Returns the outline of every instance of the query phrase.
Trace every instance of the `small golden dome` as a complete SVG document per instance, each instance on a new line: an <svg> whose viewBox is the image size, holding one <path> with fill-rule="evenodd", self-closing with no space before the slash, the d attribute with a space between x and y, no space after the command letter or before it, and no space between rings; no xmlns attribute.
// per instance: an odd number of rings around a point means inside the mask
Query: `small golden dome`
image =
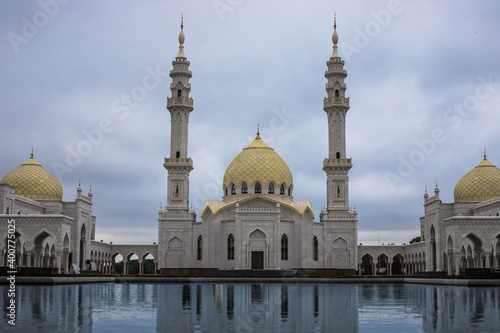
<svg viewBox="0 0 500 333"><path fill-rule="evenodd" d="M455 202L466 201L486 201L500 196L500 170L486 159L486 154L483 160L472 170L462 177L455 187L454 194L454 198Z"/></svg>
<svg viewBox="0 0 500 333"><path fill-rule="evenodd" d="M278 187L284 182L288 188L293 182L291 171L283 159L257 135L256 139L247 147L242 150L233 160L229 165L226 170L223 181L224 185L229 187L232 182L238 187L244 180L250 187L257 181L261 182L262 186L267 186L270 182L274 182Z"/></svg>
<svg viewBox="0 0 500 333"><path fill-rule="evenodd" d="M63 192L62 186L58 179L35 160L32 153L30 158L23 164L6 175L0 182L8 184L15 187L15 194L31 199L40 200L62 200Z"/></svg>

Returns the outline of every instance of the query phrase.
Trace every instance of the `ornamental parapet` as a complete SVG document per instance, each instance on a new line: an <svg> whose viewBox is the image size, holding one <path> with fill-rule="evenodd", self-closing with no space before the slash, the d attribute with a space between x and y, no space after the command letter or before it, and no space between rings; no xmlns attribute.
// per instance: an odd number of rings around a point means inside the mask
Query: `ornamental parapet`
<svg viewBox="0 0 500 333"><path fill-rule="evenodd" d="M193 106L193 100L192 98L184 97L173 97L171 98L167 98L167 106L172 105L186 105Z"/></svg>
<svg viewBox="0 0 500 333"><path fill-rule="evenodd" d="M330 97L328 98L324 98L324 107L331 105L345 105L349 106L349 97Z"/></svg>

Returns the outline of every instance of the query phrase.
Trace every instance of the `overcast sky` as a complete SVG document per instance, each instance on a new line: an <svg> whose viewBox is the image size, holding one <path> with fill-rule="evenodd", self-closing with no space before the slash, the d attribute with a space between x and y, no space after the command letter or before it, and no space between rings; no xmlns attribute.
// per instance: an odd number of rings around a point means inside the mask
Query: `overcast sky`
<svg viewBox="0 0 500 333"><path fill-rule="evenodd" d="M500 104L500 3L496 1L246 1L242 0L140 1L1 1L0 6L0 96L2 100L0 130L0 179L30 157L30 146L34 145L36 159L62 182L65 201L74 201L79 178L86 194L91 184L94 197L93 213L97 218L96 240L118 243L156 243L159 203L166 203L166 171L161 163L170 153L170 115L165 106L170 93L168 72L177 53L180 13L184 11L185 51L193 74L191 95L195 108L190 117L189 153L195 166L190 178L191 201L200 219L203 201L222 198L222 177L231 160L255 137L256 125L260 121L262 138L287 162L294 178L294 198L313 202L316 221L326 201L326 177L321 165L327 154L327 119L323 107L326 63L332 52L333 12L337 12L339 52L345 61L347 92L351 104L347 116L347 156L354 158L350 176L350 204L358 209L359 243L403 243L418 235L425 185L432 196L437 179L443 202L452 202L455 183L482 160L485 145L490 162L500 166L499 142Z"/></svg>

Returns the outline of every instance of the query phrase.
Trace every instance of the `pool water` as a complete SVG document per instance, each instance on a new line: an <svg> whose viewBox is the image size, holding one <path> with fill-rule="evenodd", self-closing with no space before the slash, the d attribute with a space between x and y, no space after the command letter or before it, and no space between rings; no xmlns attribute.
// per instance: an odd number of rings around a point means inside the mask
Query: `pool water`
<svg viewBox="0 0 500 333"><path fill-rule="evenodd" d="M229 332L462 332L500 332L500 287L469 287L409 284L349 284L283 283L100 283L94 284L47 286L16 286L16 327L7 323L8 305L7 286L0 286L2 315L0 323L0 332Z"/></svg>

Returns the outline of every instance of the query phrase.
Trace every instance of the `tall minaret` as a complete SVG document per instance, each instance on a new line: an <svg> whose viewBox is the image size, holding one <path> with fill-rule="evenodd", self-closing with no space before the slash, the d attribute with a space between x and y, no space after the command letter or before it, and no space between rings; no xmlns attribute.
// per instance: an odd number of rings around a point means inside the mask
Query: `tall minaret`
<svg viewBox="0 0 500 333"><path fill-rule="evenodd" d="M189 174L193 167L192 159L188 157L188 131L189 115L193 108L193 99L189 97L191 86L188 80L193 76L189 68L190 63L187 59L184 53L184 46L185 36L183 30L183 19L181 16L181 30L179 36L179 51L177 56L173 62L173 68L170 72L170 76L172 80L170 87L172 95L167 100L167 108L171 115L171 138L170 157L164 159L164 166L168 172L167 211L177 210L189 211Z"/></svg>
<svg viewBox="0 0 500 333"><path fill-rule="evenodd" d="M327 175L327 211L349 211L348 188L349 181L348 176L348 172L352 166L351 162L351 158L346 158L346 139L345 126L346 114L349 109L349 99L345 94L347 85L343 82L348 73L343 68L344 62L339 55L337 46L338 40L338 35L336 29L336 15L334 18L334 30L332 38L333 44L333 52L327 64L328 70L324 73L327 79L326 90L328 97L324 99L324 110L327 114L328 118L329 153L323 164L323 169Z"/></svg>

